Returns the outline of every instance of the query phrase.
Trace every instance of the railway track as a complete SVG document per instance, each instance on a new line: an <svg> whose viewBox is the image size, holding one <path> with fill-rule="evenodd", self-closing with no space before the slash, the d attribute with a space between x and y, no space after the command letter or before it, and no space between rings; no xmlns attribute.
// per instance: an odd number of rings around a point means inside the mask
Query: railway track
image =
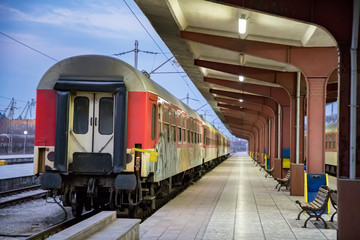
<svg viewBox="0 0 360 240"><path fill-rule="evenodd" d="M24 202L41 198L45 198L48 192L44 191L39 193L39 192L32 194L27 195L13 198L13 199L2 201L0 203L0 209L3 208L14 205ZM34 185L36 186L33 186L17 189L7 191L3 192L0 193L0 197L5 198L3 197L8 197L14 195L29 191L32 191L40 189L40 186L38 185Z"/></svg>
<svg viewBox="0 0 360 240"><path fill-rule="evenodd" d="M0 192L0 197L5 197L17 194L28 191L36 190L40 189L41 186L39 185L34 185L32 186L26 187L10 190L2 192Z"/></svg>

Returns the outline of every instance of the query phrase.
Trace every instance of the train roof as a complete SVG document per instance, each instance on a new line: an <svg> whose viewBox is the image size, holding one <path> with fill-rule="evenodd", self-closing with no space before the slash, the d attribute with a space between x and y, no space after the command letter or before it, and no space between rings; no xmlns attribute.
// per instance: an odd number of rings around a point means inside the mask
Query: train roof
<svg viewBox="0 0 360 240"><path fill-rule="evenodd" d="M184 111L192 117L202 120L207 127L217 129L200 116L200 115L170 93L158 84L150 79L141 72L140 72L130 65L116 58L99 55L84 55L82 56L77 56L68 58L61 61L52 66L43 76L38 84L37 89L49 89L53 90L56 83L59 79L63 79L97 81L123 81L125 84L128 91L133 92L143 92L145 91L153 93L159 96L166 101L176 106Z"/></svg>

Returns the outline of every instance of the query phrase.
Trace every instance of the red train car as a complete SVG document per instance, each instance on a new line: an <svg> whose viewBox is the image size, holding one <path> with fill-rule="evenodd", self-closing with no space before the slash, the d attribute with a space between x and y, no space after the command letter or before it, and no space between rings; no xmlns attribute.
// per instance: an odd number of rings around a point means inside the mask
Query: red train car
<svg viewBox="0 0 360 240"><path fill-rule="evenodd" d="M215 160L224 159L229 153L229 140L194 111L146 76L129 65L117 59L104 56L89 55L69 58L55 64L43 76L37 88L37 97L34 160L34 173L40 175L40 181L43 188L50 189L53 195L62 195L63 206L72 206L74 216L80 215L83 209L97 208L107 203L113 208L125 211L129 206L150 205L163 185L168 186L179 179L183 180L185 176L197 175L197 170ZM150 204L146 199L151 199Z"/></svg>

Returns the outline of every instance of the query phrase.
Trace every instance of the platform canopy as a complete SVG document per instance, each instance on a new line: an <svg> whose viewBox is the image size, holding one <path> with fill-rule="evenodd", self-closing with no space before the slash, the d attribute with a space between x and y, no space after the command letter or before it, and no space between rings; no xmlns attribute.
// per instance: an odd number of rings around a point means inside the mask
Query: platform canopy
<svg viewBox="0 0 360 240"><path fill-rule="evenodd" d="M291 51L287 51L294 47L336 47L336 42L328 32L322 28L305 22L295 21L288 18L263 13L259 11L229 4L230 1L166 0L153 1L143 0L134 0L136 2L192 81L231 133L238 137L246 138L246 131L241 131L244 124L251 124L254 115L262 116L263 112L257 108L246 109L241 102L254 96L263 97L262 90L271 91L276 88L280 88L277 77L270 79L266 77L269 73L274 74L300 71L295 65L291 64ZM246 23L246 33L239 33L239 19L244 19ZM273 55L281 56L283 60L279 61L274 60ZM283 55L284 48L288 53Z"/></svg>

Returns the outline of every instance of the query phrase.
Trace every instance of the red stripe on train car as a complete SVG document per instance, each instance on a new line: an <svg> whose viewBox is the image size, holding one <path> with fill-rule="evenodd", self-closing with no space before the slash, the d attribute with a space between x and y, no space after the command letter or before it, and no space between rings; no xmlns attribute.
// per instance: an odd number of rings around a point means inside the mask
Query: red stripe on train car
<svg viewBox="0 0 360 240"><path fill-rule="evenodd" d="M55 136L56 114L56 90L45 90L37 89L36 113L35 132L35 137L34 146L55 146Z"/></svg>

